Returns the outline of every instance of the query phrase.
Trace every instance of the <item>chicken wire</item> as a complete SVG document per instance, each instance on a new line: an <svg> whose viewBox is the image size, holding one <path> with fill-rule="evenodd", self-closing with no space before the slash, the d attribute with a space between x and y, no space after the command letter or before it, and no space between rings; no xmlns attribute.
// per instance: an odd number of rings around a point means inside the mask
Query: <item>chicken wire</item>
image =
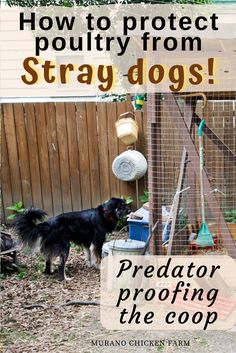
<svg viewBox="0 0 236 353"><path fill-rule="evenodd" d="M227 253L234 257L235 253L236 225L232 222L236 222L236 141L235 96L233 92L216 92L214 93L205 93L207 98L205 108L201 96L189 98L171 94L150 94L148 98L148 149L149 171L150 221L150 228L156 225L150 246L151 253L158 254L193 254L212 253L223 254ZM196 245L196 239L202 220L201 213L199 171L199 146L198 129L199 119L204 119L209 130L207 135L205 128L203 133L204 151L204 164L205 176L204 188L206 216L206 220L215 243L214 247L200 247ZM167 220L172 228L167 241L163 245L163 226ZM163 219L161 208L166 206L173 211L169 220ZM176 217L176 221L172 218Z"/></svg>

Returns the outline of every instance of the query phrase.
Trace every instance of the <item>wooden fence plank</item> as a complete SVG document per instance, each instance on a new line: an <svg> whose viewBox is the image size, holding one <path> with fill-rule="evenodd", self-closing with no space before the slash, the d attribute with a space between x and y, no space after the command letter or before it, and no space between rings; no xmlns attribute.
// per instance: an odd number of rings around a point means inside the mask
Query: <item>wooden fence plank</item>
<svg viewBox="0 0 236 353"><path fill-rule="evenodd" d="M19 163L17 143L16 137L13 106L12 104L3 104L3 119L5 128L6 138L6 142L8 154L9 167L10 173L10 178L9 182L11 182L12 194L12 199L13 203L18 202L22 200L21 179L20 174Z"/></svg>
<svg viewBox="0 0 236 353"><path fill-rule="evenodd" d="M41 180L42 198L43 208L51 217L53 214L52 192L51 187L50 172L49 153L47 139L47 126L45 108L45 103L35 103L35 109L36 125L38 145L39 160Z"/></svg>
<svg viewBox="0 0 236 353"><path fill-rule="evenodd" d="M1 224L5 224L7 221L7 216L5 216L5 211L4 213L5 208L4 205L3 192L1 187Z"/></svg>
<svg viewBox="0 0 236 353"><path fill-rule="evenodd" d="M96 104L94 103L86 103L87 117L87 124L89 135L89 154L90 172L91 194L92 202L92 206L95 207L99 204L101 203L100 185L99 170L99 159L98 148L97 129L96 108Z"/></svg>
<svg viewBox="0 0 236 353"><path fill-rule="evenodd" d="M82 103L76 103L76 111L77 133L78 142L79 160L80 177L81 193L81 209L87 209L92 207L91 193L90 176L89 154L88 139L87 118L86 107L86 103L80 102Z"/></svg>
<svg viewBox="0 0 236 353"><path fill-rule="evenodd" d="M1 211L2 213L2 221L6 222L6 220L7 216L13 213L5 208L13 204L12 190L11 185L10 167L7 148L6 137L5 128L3 119L2 117L1 124L1 181L2 185L1 189L2 197L3 202Z"/></svg>
<svg viewBox="0 0 236 353"><path fill-rule="evenodd" d="M99 162L100 183L101 197L101 201L103 202L109 199L111 195L110 193L109 172L109 158L108 154L109 150L108 144L107 127L107 119L110 117L107 117L106 103L98 103L97 106L97 116L98 136L98 140Z"/></svg>
<svg viewBox="0 0 236 353"><path fill-rule="evenodd" d="M134 199L134 203L136 204L136 197L135 186L135 182L120 181L120 190L121 196L125 197L130 196ZM120 115L128 111L128 108L126 102L120 102L122 103L117 103L117 120L119 119ZM118 141L118 148L119 154L127 150L127 146L119 140Z"/></svg>
<svg viewBox="0 0 236 353"><path fill-rule="evenodd" d="M143 127L142 132L143 130L143 136L142 140L143 150L147 160L148 160L147 142L148 135L147 134L147 103L144 103L143 110L143 117L142 121ZM148 171L144 178L144 190L148 191Z"/></svg>
<svg viewBox="0 0 236 353"><path fill-rule="evenodd" d="M29 154L29 164L30 168L31 180L32 196L33 206L37 207L42 208L42 204L41 183L40 172L39 168L38 149L35 118L34 105L31 103L25 103L25 114L27 133L27 140L29 148L28 152Z"/></svg>
<svg viewBox="0 0 236 353"><path fill-rule="evenodd" d="M142 111L136 111L135 114L135 118L138 124L139 133L138 134L138 140L136 144L136 149L143 154L146 159L147 159L146 150L146 139L147 137L146 132L146 128L147 128L145 119L144 114L146 104L144 103ZM137 189L138 196L142 195L146 189L147 192L147 174L137 182L138 186L138 191ZM138 198L137 200L137 207L138 207L142 206Z"/></svg>
<svg viewBox="0 0 236 353"><path fill-rule="evenodd" d="M68 145L67 126L66 121L65 104L60 102L56 104L56 124L59 155L60 170L61 180L62 204L63 212L67 212L71 211L72 207L71 190L70 180L71 180L70 172L69 159Z"/></svg>
<svg viewBox="0 0 236 353"><path fill-rule="evenodd" d="M181 161L181 155L178 150L182 144L179 144L179 137L175 134L175 130L173 124L170 120L167 106L164 101L162 105L162 109L161 113L163 117L162 120L161 134L162 142L162 169L165 176L162 180L163 188L167 191L166 194L165 203L169 204L172 203L173 197L176 191L176 188ZM174 150L173 151L173 146L176 146ZM158 173L161 174L161 169Z"/></svg>
<svg viewBox="0 0 236 353"><path fill-rule="evenodd" d="M25 208L31 207L33 203L32 197L32 193L31 184L32 186L30 171L29 155L28 150L27 138L27 134L25 122L23 105L18 103L19 104L14 104L14 111L16 131L17 142L19 158L19 165L21 178L22 192L22 198L23 204Z"/></svg>
<svg viewBox="0 0 236 353"><path fill-rule="evenodd" d="M209 175L209 179L211 180L212 186L214 188L216 188L215 171L215 163L216 153L220 153L217 150L216 152L214 144L209 138L205 137L204 139L205 159L205 168ZM212 129L214 129L214 122L213 111L214 109L213 102L209 101L203 111L203 117L206 121L207 126Z"/></svg>
<svg viewBox="0 0 236 353"><path fill-rule="evenodd" d="M142 121L142 146L143 152L147 157L147 105L145 102L143 106Z"/></svg>
<svg viewBox="0 0 236 353"><path fill-rule="evenodd" d="M135 114L135 119L138 125L138 139L135 146L136 146L136 150L140 152L145 155L145 153L143 143L143 113L140 111L136 111ZM143 194L144 188L144 177L142 178L136 182L136 187L138 188L136 191L136 207L138 208L142 206L141 202L139 200L139 196Z"/></svg>
<svg viewBox="0 0 236 353"><path fill-rule="evenodd" d="M109 166L108 168L110 188L111 197L120 196L121 196L120 187L120 182L115 176L112 171L112 164L114 160L118 155L119 154L118 149L118 141L116 135L116 131L115 124L117 117L117 104L115 103L109 102L111 103L107 103L107 131L108 135L109 155Z"/></svg>
<svg viewBox="0 0 236 353"><path fill-rule="evenodd" d="M56 123L55 110L54 103L47 103L45 106L46 119L47 125L47 139L49 155L50 174L51 180L52 199L53 211L54 215L61 213L62 211L61 185L60 176L59 162L58 149L58 145L56 129Z"/></svg>
<svg viewBox="0 0 236 353"><path fill-rule="evenodd" d="M68 138L69 162L70 172L71 193L72 201L72 210L81 210L81 190L80 181L79 158L79 153L78 144L77 131L76 112L74 103L65 103L67 124Z"/></svg>
<svg viewBox="0 0 236 353"><path fill-rule="evenodd" d="M145 151L143 143L144 132L143 129L143 113L144 112L136 110L138 111L134 111L135 117L135 119L138 125L138 137L137 141L134 146L136 150L143 154L145 156L146 151ZM139 196L143 194L145 188L144 185L145 181L145 177L144 177L136 181L135 182L135 187L136 191L132 196L134 200L133 207L138 208L142 206L141 202L139 200ZM129 111L133 111L133 106L131 102L131 99L128 99L126 103L126 110Z"/></svg>
<svg viewBox="0 0 236 353"><path fill-rule="evenodd" d="M149 177L148 182L150 195L149 196L150 213L149 214L150 226L150 231L153 227L152 236L149 247L150 253L156 255L156 254L161 255L162 253L162 211L163 195L164 191L162 182L163 180L162 174L159 168L162 166L162 146L161 142L162 132L162 122L165 118L165 115L163 115L162 105L163 105L160 94L150 94L148 100L148 132L149 136L148 141L149 165L148 173Z"/></svg>

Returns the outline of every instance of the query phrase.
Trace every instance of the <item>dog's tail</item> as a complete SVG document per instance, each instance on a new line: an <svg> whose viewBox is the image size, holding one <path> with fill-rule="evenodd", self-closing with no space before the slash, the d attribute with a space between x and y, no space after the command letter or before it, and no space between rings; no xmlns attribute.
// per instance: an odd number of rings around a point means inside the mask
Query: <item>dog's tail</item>
<svg viewBox="0 0 236 353"><path fill-rule="evenodd" d="M40 209L36 208L31 208L26 210L23 214L18 215L14 224L14 229L17 234L23 243L24 246L28 246L33 249L37 244L41 237L45 235L49 226L45 219L47 213Z"/></svg>

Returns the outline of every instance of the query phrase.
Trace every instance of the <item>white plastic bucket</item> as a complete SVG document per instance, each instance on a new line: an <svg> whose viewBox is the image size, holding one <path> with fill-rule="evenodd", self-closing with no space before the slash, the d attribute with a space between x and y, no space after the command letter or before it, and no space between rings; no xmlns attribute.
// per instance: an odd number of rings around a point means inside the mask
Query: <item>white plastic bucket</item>
<svg viewBox="0 0 236 353"><path fill-rule="evenodd" d="M103 258L109 255L109 247L108 243L109 245L108 241L106 244L105 242L102 248L102 258Z"/></svg>
<svg viewBox="0 0 236 353"><path fill-rule="evenodd" d="M145 246L145 242L129 239L126 240L120 239L116 240L114 240L108 243L109 251L112 255L141 255Z"/></svg>
<svg viewBox="0 0 236 353"><path fill-rule="evenodd" d="M127 150L115 158L112 165L112 170L115 176L119 179L125 181L130 181L137 180L143 177L145 174L147 170L147 162L144 156L139 152L135 150Z"/></svg>

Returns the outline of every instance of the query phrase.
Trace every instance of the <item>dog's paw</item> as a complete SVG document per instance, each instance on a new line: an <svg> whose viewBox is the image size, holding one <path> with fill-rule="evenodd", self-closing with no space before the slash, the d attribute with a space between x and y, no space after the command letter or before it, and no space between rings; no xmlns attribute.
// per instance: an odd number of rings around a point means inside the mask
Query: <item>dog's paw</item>
<svg viewBox="0 0 236 353"><path fill-rule="evenodd" d="M50 276L54 274L54 272L52 271L45 270L44 273L45 275Z"/></svg>
<svg viewBox="0 0 236 353"><path fill-rule="evenodd" d="M59 281L63 282L67 282L72 281L73 278L71 278L66 276L64 277L59 277Z"/></svg>
<svg viewBox="0 0 236 353"><path fill-rule="evenodd" d="M87 261L86 260L86 264L89 268L93 266L93 264L91 262Z"/></svg>

